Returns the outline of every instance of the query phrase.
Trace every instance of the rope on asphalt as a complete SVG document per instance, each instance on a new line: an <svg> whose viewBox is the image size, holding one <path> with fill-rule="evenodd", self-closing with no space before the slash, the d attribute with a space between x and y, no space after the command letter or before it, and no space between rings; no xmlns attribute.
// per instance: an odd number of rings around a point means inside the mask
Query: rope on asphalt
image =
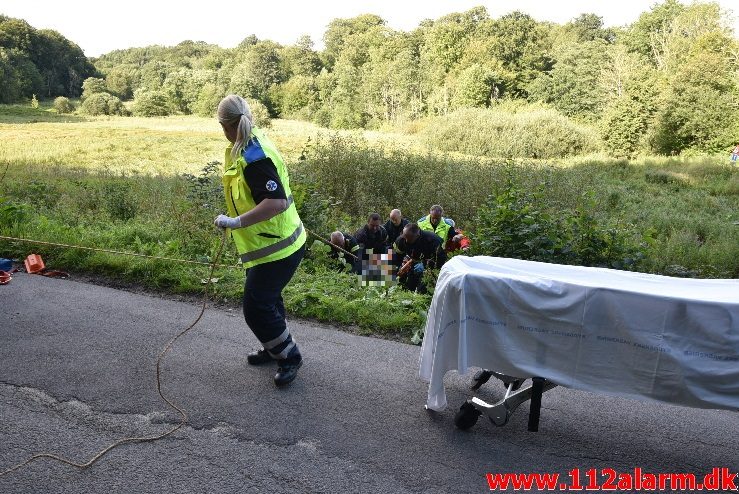
<svg viewBox="0 0 739 494"><path fill-rule="evenodd" d="M195 327L201 319L207 306L208 298L208 289L212 286L213 274L216 267L236 268L243 269L239 266L218 264L229 233L224 231L217 253L212 263L208 263L184 259L150 255L92 247L51 242L5 236L0 235L0 239L58 247L69 248L147 258L152 259L210 266L210 273L207 279L200 313L190 325L171 339L162 350L157 358L156 369L157 390L162 400L179 413L181 419L179 423L164 433L152 436L128 437L118 440L101 450L86 462L77 462L53 453L46 452L33 455L26 460L0 472L0 478L26 466L33 462L44 458L57 461L81 469L85 469L93 465L111 450L124 444L133 443L153 442L167 437L186 425L189 418L183 409L163 394L161 387L161 363L176 341ZM319 240L357 259L356 255L330 243L323 238L306 228L307 233Z"/></svg>
<svg viewBox="0 0 739 494"><path fill-rule="evenodd" d="M161 387L161 363L176 341L190 331L201 319L207 306L208 298L208 289L212 284L212 277L221 255L227 238L227 233L224 232L216 255L210 266L210 273L205 287L201 311L195 320L186 328L169 340L158 356L156 366L157 391L162 399L172 408L178 412L181 418L180 422L166 432L152 436L128 437L118 440L100 451L85 463L77 462L53 453L40 453L32 456L26 460L0 472L1 477L20 469L33 462L44 458L58 461L65 464L82 469L90 467L111 450L124 444L133 443L153 442L167 437L186 425L189 418L183 409L163 394Z"/></svg>

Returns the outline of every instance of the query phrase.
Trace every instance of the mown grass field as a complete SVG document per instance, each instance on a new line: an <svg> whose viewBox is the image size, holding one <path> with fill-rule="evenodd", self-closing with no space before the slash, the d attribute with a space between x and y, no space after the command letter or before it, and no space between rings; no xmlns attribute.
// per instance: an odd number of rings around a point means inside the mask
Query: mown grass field
<svg viewBox="0 0 739 494"><path fill-rule="evenodd" d="M514 179L524 190L543 187L539 207L550 212L587 206L603 225L627 225L646 255L636 270L682 276L739 278L739 170L730 165L727 157L673 158L646 158L630 162L597 155L560 160L508 160L439 152L412 134L374 132L334 133L303 122L275 120L269 132L287 160L305 224L325 236L334 228L357 229L372 209L386 215L390 207L400 206L411 220L425 214L430 204L439 202L465 229L474 229L478 207L506 180ZM211 260L220 239L211 219L224 209L218 193L217 164L202 172L207 163L222 161L225 142L216 120L187 116L155 118L60 116L44 107L38 110L17 106L0 106L0 177L7 170L0 189L0 234L206 261ZM364 289L350 276L334 272L320 248L315 248L286 291L286 304L295 315L354 326L367 333L409 336L422 325L430 296L409 293L399 289ZM0 257L21 258L31 252L41 253L51 267L112 277L171 292L192 293L200 291L208 268L0 241ZM215 298L235 305L240 297L243 274L238 270L220 269ZM224 262L236 265L233 249L227 247Z"/></svg>

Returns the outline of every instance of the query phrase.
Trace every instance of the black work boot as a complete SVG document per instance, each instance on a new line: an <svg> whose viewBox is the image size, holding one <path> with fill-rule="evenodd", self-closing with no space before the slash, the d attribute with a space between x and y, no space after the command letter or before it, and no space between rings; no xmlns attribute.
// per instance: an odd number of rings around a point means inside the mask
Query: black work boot
<svg viewBox="0 0 739 494"><path fill-rule="evenodd" d="M275 361L270 355L267 350L263 348L257 351L252 352L247 355L247 362L251 365L261 365Z"/></svg>
<svg viewBox="0 0 739 494"><path fill-rule="evenodd" d="M274 377L274 381L277 386L283 386L288 384L294 380L297 375L298 369L302 366L303 358L299 356L285 359L278 361L278 371Z"/></svg>

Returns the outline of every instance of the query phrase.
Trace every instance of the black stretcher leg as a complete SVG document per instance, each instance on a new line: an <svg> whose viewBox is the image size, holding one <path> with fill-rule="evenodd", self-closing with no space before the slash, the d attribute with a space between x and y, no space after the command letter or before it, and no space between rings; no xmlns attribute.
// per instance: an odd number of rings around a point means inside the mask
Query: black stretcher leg
<svg viewBox="0 0 739 494"><path fill-rule="evenodd" d="M542 396L545 382L543 378L534 377L532 380L532 393L530 401L530 408L528 426L528 431L533 432L537 432L539 423Z"/></svg>

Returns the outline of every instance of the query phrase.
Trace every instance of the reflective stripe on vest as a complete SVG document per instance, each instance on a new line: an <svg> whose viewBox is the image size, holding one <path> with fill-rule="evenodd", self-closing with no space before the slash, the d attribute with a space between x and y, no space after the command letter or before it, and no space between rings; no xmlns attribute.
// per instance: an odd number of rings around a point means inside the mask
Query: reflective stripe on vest
<svg viewBox="0 0 739 494"><path fill-rule="evenodd" d="M292 245L300 236L303 232L303 226L301 222L297 229L288 237L273 244L241 255L241 261L244 263L254 261L266 257Z"/></svg>

